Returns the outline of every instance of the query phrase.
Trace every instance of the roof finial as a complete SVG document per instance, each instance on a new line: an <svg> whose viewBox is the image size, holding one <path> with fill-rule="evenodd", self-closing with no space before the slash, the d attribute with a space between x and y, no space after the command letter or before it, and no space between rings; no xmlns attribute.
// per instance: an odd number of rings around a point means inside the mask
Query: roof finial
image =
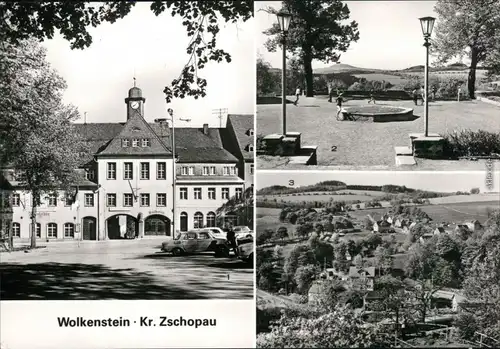
<svg viewBox="0 0 500 349"><path fill-rule="evenodd" d="M134 72L133 77L134 83L134 87L136 87L136 69L134 65Z"/></svg>

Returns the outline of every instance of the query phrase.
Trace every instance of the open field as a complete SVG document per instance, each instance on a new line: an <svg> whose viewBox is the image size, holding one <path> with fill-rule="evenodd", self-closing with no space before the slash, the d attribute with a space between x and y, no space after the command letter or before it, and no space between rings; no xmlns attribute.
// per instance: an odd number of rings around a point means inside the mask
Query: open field
<svg viewBox="0 0 500 349"><path fill-rule="evenodd" d="M418 207L426 212L434 221L439 222L443 221L450 222L461 222L476 219L483 223L486 221L488 208L493 209L500 209L499 201L487 201L485 202L470 202L454 203L439 205L422 205ZM370 214L374 216L379 217L385 212L387 211L387 208L372 209L360 210L349 212L349 214L359 220Z"/></svg>
<svg viewBox="0 0 500 349"><path fill-rule="evenodd" d="M346 193L342 195L338 195L326 192L320 193L316 192L296 194L276 195L267 195L259 197L259 201L266 199L269 201L277 200L279 202L283 201L286 202L318 201L324 202L332 201L353 201L357 200L362 201L369 201L373 199L377 196L382 196L384 193L373 195L360 191L357 194L353 192L354 195L350 195Z"/></svg>
<svg viewBox="0 0 500 349"><path fill-rule="evenodd" d="M258 156L258 167L262 169L279 168L294 168L316 170L326 166L330 169L409 170L484 170L486 161L422 160L417 158L417 165L411 168L395 167L394 146L410 146L409 134L423 131L424 121L422 117L424 106L415 106L412 101L385 101L376 103L383 105L413 108L416 119L412 121L379 123L356 121L336 121L336 105L321 98L302 98L297 106L287 106L287 131L301 131L303 145L317 145L318 166L288 165L286 158ZM437 101L429 103L429 131L433 133L446 134L458 129L500 131L500 120L496 116L500 111L499 107L479 101ZM257 105L257 131L259 135L264 135L281 132L281 105ZM369 100L348 100L344 106L366 105Z"/></svg>
<svg viewBox="0 0 500 349"><path fill-rule="evenodd" d="M385 81L391 83L392 85L396 85L400 84L405 80L399 76L385 73L366 73L364 74L354 74L355 77L360 78L364 78L369 81Z"/></svg>

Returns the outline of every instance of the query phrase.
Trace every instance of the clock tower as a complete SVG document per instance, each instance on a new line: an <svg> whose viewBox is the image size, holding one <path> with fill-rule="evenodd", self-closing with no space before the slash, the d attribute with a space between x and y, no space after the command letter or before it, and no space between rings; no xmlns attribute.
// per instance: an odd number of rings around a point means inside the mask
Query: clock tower
<svg viewBox="0 0 500 349"><path fill-rule="evenodd" d="M144 118L144 107L145 99L142 95L141 89L135 86L135 77L134 80L134 86L129 90L127 99L125 97L125 102L127 105L127 120L134 115L137 114Z"/></svg>

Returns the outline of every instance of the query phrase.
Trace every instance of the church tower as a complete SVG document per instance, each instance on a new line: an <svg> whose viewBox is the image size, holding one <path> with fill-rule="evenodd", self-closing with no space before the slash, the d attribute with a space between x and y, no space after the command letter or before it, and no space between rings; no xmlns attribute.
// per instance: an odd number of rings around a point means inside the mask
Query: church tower
<svg viewBox="0 0 500 349"><path fill-rule="evenodd" d="M134 77L134 86L129 90L127 99L125 97L125 102L127 105L127 121L131 117L137 113L144 118L144 107L145 99L142 95L142 90L136 86L136 82Z"/></svg>

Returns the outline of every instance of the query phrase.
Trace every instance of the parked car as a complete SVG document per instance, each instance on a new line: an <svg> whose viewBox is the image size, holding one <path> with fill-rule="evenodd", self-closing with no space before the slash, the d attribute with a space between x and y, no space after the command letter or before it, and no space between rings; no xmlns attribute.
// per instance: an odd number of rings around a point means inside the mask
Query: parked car
<svg viewBox="0 0 500 349"><path fill-rule="evenodd" d="M238 258L239 258L245 262L253 265L254 249L254 242L253 237L245 237L247 238L239 239L237 240L238 248Z"/></svg>
<svg viewBox="0 0 500 349"><path fill-rule="evenodd" d="M235 226L233 229L235 233L237 238L248 237L253 237L253 232L249 227L245 226Z"/></svg>
<svg viewBox="0 0 500 349"><path fill-rule="evenodd" d="M215 227L209 227L205 228L195 229L197 231L208 231L212 233L215 237L220 237L226 239L227 234L221 228Z"/></svg>
<svg viewBox="0 0 500 349"><path fill-rule="evenodd" d="M168 252L176 256L177 256L189 253L194 253L209 252L213 251L216 257L229 257L229 253L230 249L224 236L224 238L216 236L211 232L207 230L199 231L194 230L186 232L182 232L172 239L162 243L161 251Z"/></svg>

